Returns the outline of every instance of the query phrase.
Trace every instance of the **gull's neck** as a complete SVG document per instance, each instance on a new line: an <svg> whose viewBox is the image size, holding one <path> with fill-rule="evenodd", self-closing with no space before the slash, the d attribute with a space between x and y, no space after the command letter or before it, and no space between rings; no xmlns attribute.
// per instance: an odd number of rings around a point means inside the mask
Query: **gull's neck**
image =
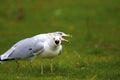
<svg viewBox="0 0 120 80"><path fill-rule="evenodd" d="M49 48L53 50L57 49L60 45L55 45L54 41L50 39L49 41L48 39L48 43L47 43Z"/></svg>

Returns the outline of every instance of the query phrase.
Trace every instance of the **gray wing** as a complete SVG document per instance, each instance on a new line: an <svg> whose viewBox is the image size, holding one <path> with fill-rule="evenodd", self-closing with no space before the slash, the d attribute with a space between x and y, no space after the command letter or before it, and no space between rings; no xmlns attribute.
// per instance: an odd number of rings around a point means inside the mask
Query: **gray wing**
<svg viewBox="0 0 120 80"><path fill-rule="evenodd" d="M34 56L40 52L44 49L43 43L39 41L35 40L32 38L29 38L22 40L17 43L9 50L4 54L2 55L3 59L21 59L30 58ZM5 57L7 58L4 58Z"/></svg>

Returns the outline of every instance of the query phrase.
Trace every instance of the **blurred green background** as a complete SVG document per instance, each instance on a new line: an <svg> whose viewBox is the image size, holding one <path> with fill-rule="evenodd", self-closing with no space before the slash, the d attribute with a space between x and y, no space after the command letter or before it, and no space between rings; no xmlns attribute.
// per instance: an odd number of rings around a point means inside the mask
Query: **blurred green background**
<svg viewBox="0 0 120 80"><path fill-rule="evenodd" d="M44 75L40 75L40 62L41 62L39 58L36 58L33 62L33 68L28 69L29 65L29 63L20 61L21 65L20 71L15 69L16 66L14 62L12 62L2 65L0 63L0 79L3 80L41 80L39 79L46 80L101 80L119 80L120 78L120 22L120 0L0 0L0 54L2 54L18 41L22 39L36 35L41 33L45 33L57 31L62 31L66 33L70 34L74 37L70 38L69 39L69 43L63 43L63 47L64 47L63 53L59 57L55 58L54 64L55 68L54 67L54 72L52 75L49 71L49 61L45 60L46 61L42 60L45 65L46 65L45 69L45 73Z"/></svg>

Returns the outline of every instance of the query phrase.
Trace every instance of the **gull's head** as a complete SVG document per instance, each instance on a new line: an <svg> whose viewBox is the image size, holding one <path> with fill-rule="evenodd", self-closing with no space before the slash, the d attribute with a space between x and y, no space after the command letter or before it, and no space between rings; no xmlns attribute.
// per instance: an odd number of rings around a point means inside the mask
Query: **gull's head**
<svg viewBox="0 0 120 80"><path fill-rule="evenodd" d="M63 32L57 31L59 32L55 32L56 37L57 36L60 36L62 41L64 41L68 42L69 41L64 38L67 37L72 37L72 36Z"/></svg>
<svg viewBox="0 0 120 80"><path fill-rule="evenodd" d="M56 46L60 45L62 40L63 39L59 36L55 36L53 39L54 42Z"/></svg>

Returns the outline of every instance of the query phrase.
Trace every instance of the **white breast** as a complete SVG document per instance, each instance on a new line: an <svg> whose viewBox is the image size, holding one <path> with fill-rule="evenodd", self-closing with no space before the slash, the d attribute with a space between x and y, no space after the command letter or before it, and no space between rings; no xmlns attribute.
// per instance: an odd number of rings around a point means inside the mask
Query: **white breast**
<svg viewBox="0 0 120 80"><path fill-rule="evenodd" d="M46 45L44 50L40 55L40 57L45 58L52 58L58 55L62 49L62 46L60 45L53 49L50 48L50 46Z"/></svg>

